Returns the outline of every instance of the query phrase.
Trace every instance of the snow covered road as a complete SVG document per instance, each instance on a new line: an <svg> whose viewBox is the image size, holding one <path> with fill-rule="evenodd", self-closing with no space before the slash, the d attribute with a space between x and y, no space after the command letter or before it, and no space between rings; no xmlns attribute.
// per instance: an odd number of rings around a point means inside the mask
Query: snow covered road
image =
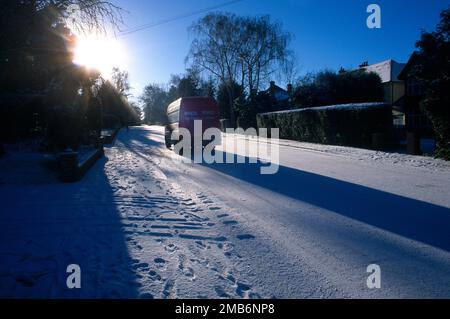
<svg viewBox="0 0 450 319"><path fill-rule="evenodd" d="M162 127L139 127L120 134L115 146L105 150L107 158L97 163L81 182L71 185L0 185L1 214L0 257L0 297L179 298L377 298L450 297L450 165L435 160L344 148L320 146L302 143L282 142L280 147L281 165L277 175L260 175L259 164L184 164L173 160L171 152L165 148ZM66 286L66 266L77 263L82 269L82 289L69 290ZM381 289L369 289L366 284L370 263L381 266Z"/></svg>

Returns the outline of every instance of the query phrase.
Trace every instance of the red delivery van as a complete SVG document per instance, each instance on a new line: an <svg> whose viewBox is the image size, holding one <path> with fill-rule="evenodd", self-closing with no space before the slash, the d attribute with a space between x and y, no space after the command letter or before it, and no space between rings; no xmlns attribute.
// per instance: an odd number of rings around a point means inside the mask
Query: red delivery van
<svg viewBox="0 0 450 319"><path fill-rule="evenodd" d="M209 97L185 97L177 100L170 104L167 109L168 123L165 128L165 139L166 147L169 148L174 144L178 143L179 141L172 140L172 133L175 132L181 128L187 129L190 133L192 139L197 138L201 138L204 146L210 143L211 141L203 140L203 134L207 129L212 128L220 129L220 115L218 107L214 99ZM194 137L194 120L202 120L202 137ZM192 140L192 146L194 145Z"/></svg>

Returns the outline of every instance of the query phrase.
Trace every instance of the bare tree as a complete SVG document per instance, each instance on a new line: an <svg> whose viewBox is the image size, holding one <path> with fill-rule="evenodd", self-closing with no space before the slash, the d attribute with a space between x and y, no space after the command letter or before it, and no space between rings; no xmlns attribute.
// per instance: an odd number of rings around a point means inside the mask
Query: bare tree
<svg viewBox="0 0 450 319"><path fill-rule="evenodd" d="M111 79L113 84L117 90L122 96L126 97L130 96L129 92L131 88L129 80L129 73L126 71L121 71L118 67L114 67L112 71L112 75Z"/></svg>
<svg viewBox="0 0 450 319"><path fill-rule="evenodd" d="M245 89L252 99L261 87L262 82L269 79L272 74L281 69L286 62L289 52L288 48L291 38L289 33L283 32L281 24L271 22L269 16L257 17L239 17L233 14L225 13L212 13L201 19L191 27L191 31L195 37L191 45L191 49L187 59L193 66L206 71L217 77L220 83L224 84L228 91L230 114L230 119L233 125L235 121L234 110L234 101L237 97L235 93L236 83L240 83L241 87Z"/></svg>
<svg viewBox="0 0 450 319"><path fill-rule="evenodd" d="M113 31L120 30L120 26L123 25L123 16L122 18L123 9L109 1L99 0L28 0L35 5L36 11L40 11L50 7L58 13L61 19L66 21L70 20L72 31L83 32L94 32L106 31L109 26Z"/></svg>
<svg viewBox="0 0 450 319"><path fill-rule="evenodd" d="M297 62L298 60L296 54L293 52L289 52L287 56L282 65L279 76L281 80L282 80L288 84L294 84L298 81L300 69L300 67Z"/></svg>
<svg viewBox="0 0 450 319"><path fill-rule="evenodd" d="M287 61L289 55L288 46L292 36L288 32L283 32L281 23L275 22L271 22L269 16L261 17L247 17L239 18L237 22L240 26L240 45L238 48L239 55L243 64L243 67L246 71L245 77L247 78L247 82L245 86L252 97L257 93L263 80L267 80L274 72L281 69Z"/></svg>
<svg viewBox="0 0 450 319"><path fill-rule="evenodd" d="M218 78L220 82L224 84L228 91L230 114L230 119L233 124L235 119L233 108L235 94L234 90L235 86L236 78L241 69L241 63L238 52L236 40L239 33L239 26L236 22L237 17L232 14L222 14L212 13L201 19L191 27L191 31L195 37L191 45L191 49L188 56L187 61L190 61L194 66L207 71Z"/></svg>
<svg viewBox="0 0 450 319"><path fill-rule="evenodd" d="M145 119L146 124L166 124L166 112L168 104L171 102L168 98L168 94L164 87L164 86L156 84L148 84L144 89L143 93L139 99L144 111Z"/></svg>

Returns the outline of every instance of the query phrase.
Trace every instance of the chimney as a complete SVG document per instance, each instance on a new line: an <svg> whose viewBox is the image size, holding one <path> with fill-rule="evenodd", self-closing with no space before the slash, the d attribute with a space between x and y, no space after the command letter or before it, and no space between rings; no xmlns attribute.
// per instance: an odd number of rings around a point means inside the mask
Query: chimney
<svg viewBox="0 0 450 319"><path fill-rule="evenodd" d="M363 68L369 66L369 65L368 61L364 61L361 65L358 66L361 68Z"/></svg>
<svg viewBox="0 0 450 319"><path fill-rule="evenodd" d="M269 91L272 96L275 92L275 81L270 81L270 86Z"/></svg>
<svg viewBox="0 0 450 319"><path fill-rule="evenodd" d="M287 91L289 96L292 96L293 90L293 86L292 84L288 84L287 87Z"/></svg>

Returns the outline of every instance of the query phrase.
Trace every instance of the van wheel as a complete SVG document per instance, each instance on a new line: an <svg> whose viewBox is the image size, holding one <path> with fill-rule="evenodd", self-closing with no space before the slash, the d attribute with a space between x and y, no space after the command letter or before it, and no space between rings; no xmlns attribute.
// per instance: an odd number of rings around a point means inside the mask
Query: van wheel
<svg viewBox="0 0 450 319"><path fill-rule="evenodd" d="M170 149L172 145L171 141L166 137L165 140L165 145L167 149Z"/></svg>

